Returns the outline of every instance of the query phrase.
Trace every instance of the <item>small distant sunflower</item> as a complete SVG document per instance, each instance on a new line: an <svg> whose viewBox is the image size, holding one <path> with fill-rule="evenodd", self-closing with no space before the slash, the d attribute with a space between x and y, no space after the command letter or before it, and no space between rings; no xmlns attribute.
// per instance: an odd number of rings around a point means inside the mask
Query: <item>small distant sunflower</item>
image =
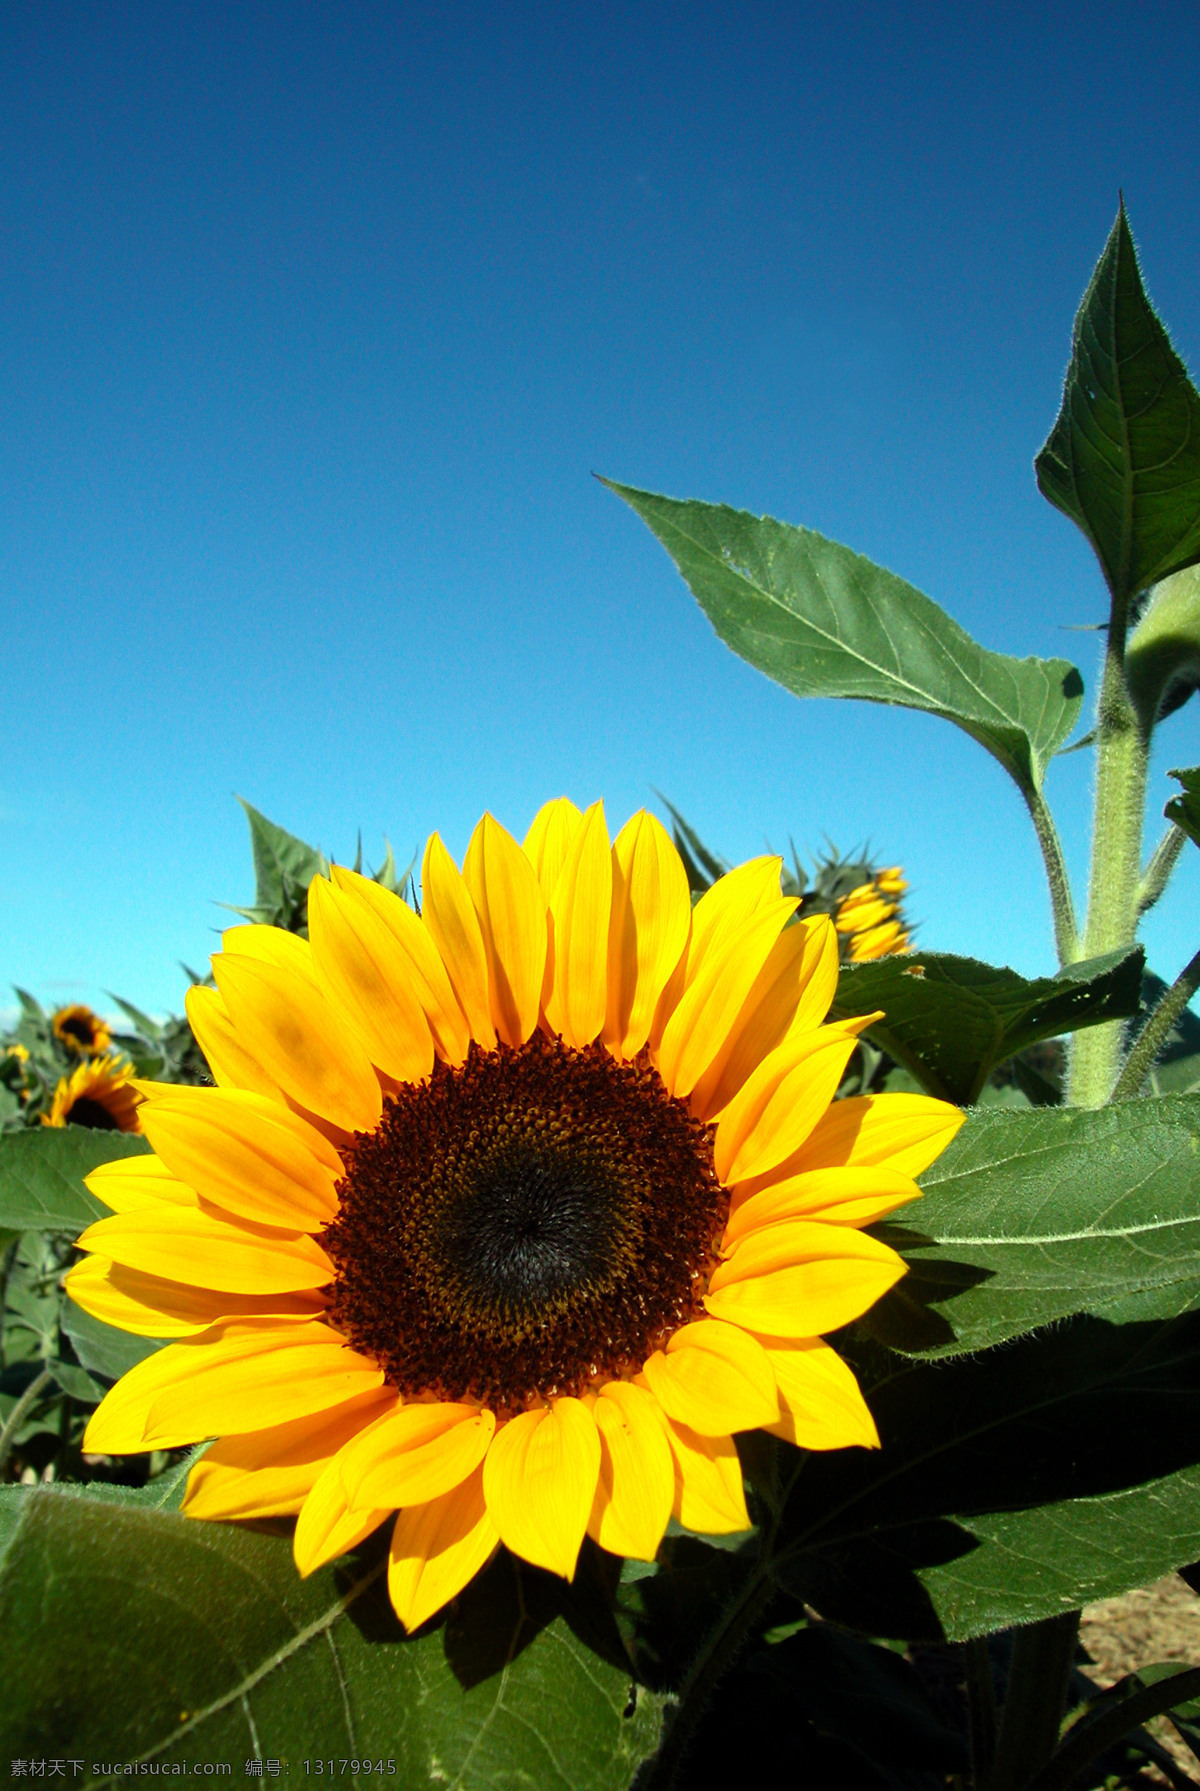
<svg viewBox="0 0 1200 1791"><path fill-rule="evenodd" d="M900 912L900 899L908 886L898 865L875 872L869 881L855 888L838 903L834 917L837 932L847 941L847 957L853 962L864 962L905 950L911 939Z"/></svg>
<svg viewBox="0 0 1200 1791"><path fill-rule="evenodd" d="M49 1113L40 1115L44 1124L55 1127L71 1125L126 1132L142 1131L138 1110L142 1100L134 1084L132 1067L126 1060L111 1055L82 1062L70 1076L59 1080Z"/></svg>
<svg viewBox="0 0 1200 1791"><path fill-rule="evenodd" d="M105 1021L85 1004L72 1004L56 1011L51 1019L54 1034L70 1053L86 1056L99 1055L107 1052L112 1042L112 1035Z"/></svg>
<svg viewBox="0 0 1200 1791"><path fill-rule="evenodd" d="M879 1445L875 1426L851 1370L821 1337L867 1310L905 1271L901 1257L861 1229L919 1193L913 1177L937 1156L962 1122L957 1109L924 1097L885 1094L831 1103L863 1021L823 1025L839 972L835 933L825 916L787 926L797 902L780 897L780 860L762 857L728 873L692 909L683 863L657 820L636 814L611 845L599 803L583 814L564 799L541 810L522 847L485 815L458 870L436 833L423 856L423 913L341 866L309 886L309 940L257 924L228 931L213 965L216 988L189 991L188 1015L217 1080L214 1089L143 1084L142 1124L157 1154L103 1166L87 1184L115 1213L84 1232L67 1288L94 1315L137 1334L179 1339L125 1375L90 1420L85 1448L107 1454L217 1440L190 1475L184 1510L197 1519L296 1517L294 1557L305 1575L392 1520L388 1585L395 1610L411 1630L460 1592L502 1542L524 1559L570 1579L586 1533L611 1552L652 1560L672 1514L693 1531L732 1534L749 1524L734 1433L759 1427L810 1449Z"/></svg>

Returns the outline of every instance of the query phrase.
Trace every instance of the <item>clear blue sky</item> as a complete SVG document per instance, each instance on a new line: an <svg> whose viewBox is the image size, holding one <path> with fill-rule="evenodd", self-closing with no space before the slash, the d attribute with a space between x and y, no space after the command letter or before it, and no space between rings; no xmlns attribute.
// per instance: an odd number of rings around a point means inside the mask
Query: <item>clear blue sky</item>
<svg viewBox="0 0 1200 1791"><path fill-rule="evenodd" d="M485 807L520 834L544 797L604 798L614 827L662 788L724 855L865 841L909 869L922 943L1048 972L1054 959L1036 848L1019 798L994 762L946 723L869 705L796 702L722 648L659 546L591 473L805 522L887 564L936 598L990 648L1077 658L1092 691L1096 636L1061 632L1105 613L1090 550L1036 492L1030 464L1056 414L1073 313L1124 190L1150 291L1194 374L1200 371L1200 14L1172 5L613 4L65 5L49 0L0 22L0 353L0 577L4 606L0 991L16 980L52 1003L118 992L153 1010L179 1009L185 984L174 960L202 963L223 917L213 902L251 899L250 855L236 793L338 857L415 851L435 826L458 855ZM1200 934L1200 863L1189 862L1147 930L1155 967L1173 977ZM1091 794L1087 753L1056 764L1049 786L1080 881ZM1167 799L1166 766L1198 760L1195 701L1164 726L1153 802Z"/></svg>

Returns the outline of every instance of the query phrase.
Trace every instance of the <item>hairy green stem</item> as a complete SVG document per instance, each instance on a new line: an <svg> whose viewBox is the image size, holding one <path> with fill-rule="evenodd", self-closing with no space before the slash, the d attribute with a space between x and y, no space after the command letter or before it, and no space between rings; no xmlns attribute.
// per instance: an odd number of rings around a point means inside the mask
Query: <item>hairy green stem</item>
<svg viewBox="0 0 1200 1791"><path fill-rule="evenodd" d="M1009 1683L1001 1719L991 1776L982 1782L987 1791L1022 1791L1054 1753L1064 1715L1081 1613L1077 1610L1025 1626L1015 1632Z"/></svg>
<svg viewBox="0 0 1200 1791"><path fill-rule="evenodd" d="M1051 899L1056 945L1060 966L1064 968L1079 959L1081 951L1071 890L1060 840L1051 813L1042 793L1026 791L1026 799L1041 850Z"/></svg>
<svg viewBox="0 0 1200 1791"><path fill-rule="evenodd" d="M1187 840L1184 830L1172 823L1156 848L1140 880L1137 895L1137 913L1139 918L1157 902L1164 890Z"/></svg>
<svg viewBox="0 0 1200 1791"><path fill-rule="evenodd" d="M690 1670L680 1691L678 1707L656 1755L644 1791L669 1791L713 1689L739 1653L750 1628L768 1604L774 1590L768 1570L761 1565L726 1612Z"/></svg>
<svg viewBox="0 0 1200 1791"><path fill-rule="evenodd" d="M1131 1051L1113 1091L1112 1099L1116 1101L1134 1098L1138 1095L1174 1025L1200 986L1200 950L1192 958L1151 1014Z"/></svg>
<svg viewBox="0 0 1200 1791"><path fill-rule="evenodd" d="M996 1735L996 1705L990 1655L986 1635L968 1639L965 1645L966 1682L968 1698L969 1735L973 1786L982 1787L987 1785L995 1755Z"/></svg>
<svg viewBox="0 0 1200 1791"><path fill-rule="evenodd" d="M1143 820L1149 743L1129 696L1123 671L1123 630L1111 628L1098 708L1095 816L1087 918L1082 955L1088 959L1132 944L1137 929ZM1074 1035L1068 1095L1070 1105L1098 1108L1109 1100L1117 1077L1123 1022L1113 1020Z"/></svg>
<svg viewBox="0 0 1200 1791"><path fill-rule="evenodd" d="M53 1384L55 1377L50 1369L45 1368L38 1374L21 1395L0 1432L0 1475L4 1470L13 1446L26 1417L48 1385Z"/></svg>

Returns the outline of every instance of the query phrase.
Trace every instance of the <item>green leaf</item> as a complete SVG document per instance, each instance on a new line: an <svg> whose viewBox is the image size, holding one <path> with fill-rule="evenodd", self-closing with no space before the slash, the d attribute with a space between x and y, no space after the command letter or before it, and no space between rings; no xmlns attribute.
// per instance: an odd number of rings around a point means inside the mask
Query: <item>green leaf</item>
<svg viewBox="0 0 1200 1791"><path fill-rule="evenodd" d="M169 1339L152 1339L124 1331L108 1325L86 1312L68 1297L61 1308L61 1329L70 1340L83 1368L115 1381L142 1360L164 1346Z"/></svg>
<svg viewBox="0 0 1200 1791"><path fill-rule="evenodd" d="M150 1143L143 1136L71 1126L60 1128L43 1127L0 1136L0 1227L9 1230L51 1230L78 1233L99 1218L108 1216L108 1210L83 1187L83 1177L104 1162L148 1152Z"/></svg>
<svg viewBox="0 0 1200 1791"><path fill-rule="evenodd" d="M1033 1043L1137 1012L1144 957L1141 947L1131 947L1073 965L1050 978L1027 980L1012 970L949 954L905 954L843 967L829 1017L842 1020L884 1009L885 1018L867 1029L866 1036L905 1067L935 1096L961 1104L975 1103L994 1068Z"/></svg>
<svg viewBox="0 0 1200 1791"><path fill-rule="evenodd" d="M1181 793L1171 798L1165 806L1164 815L1182 829L1194 843L1200 844L1200 767L1185 769L1172 769L1168 775L1178 780L1183 786Z"/></svg>
<svg viewBox="0 0 1200 1791"><path fill-rule="evenodd" d="M1095 550L1113 597L1115 615L1123 622L1131 596L1200 559L1200 399L1145 293L1123 203L1075 319L1072 353L1059 416L1035 463L1039 488L1048 501L1077 523Z"/></svg>
<svg viewBox="0 0 1200 1791"><path fill-rule="evenodd" d="M328 863L323 854L270 821L251 805L239 797L250 827L256 879L255 909L271 913L287 910L300 897L304 896L313 876L328 874Z"/></svg>
<svg viewBox="0 0 1200 1791"><path fill-rule="evenodd" d="M964 728L1003 764L1026 794L1040 789L1048 761L1066 739L1078 715L1084 687L1078 670L1063 660L1018 659L987 650L971 639L937 604L893 574L814 532L722 506L671 499L604 480L639 514L667 549L722 640L741 656L796 695L858 698L936 713Z"/></svg>
<svg viewBox="0 0 1200 1791"><path fill-rule="evenodd" d="M662 1701L632 1689L628 1666L596 1653L568 1589L503 1557L464 1595L452 1620L406 1641L385 1597L386 1554L378 1546L301 1581L286 1537L33 1489L0 1496L0 1514L8 1504L8 1545L0 1566L0 1625L21 1644L8 1652L0 1729L5 1758L55 1754L97 1763L215 1761L279 1757L301 1774L303 1759L394 1760L396 1791L442 1783L480 1791L503 1785L536 1785L540 1791L623 1791L658 1742ZM373 1784L375 1776L339 1770L339 1782Z"/></svg>
<svg viewBox="0 0 1200 1791"><path fill-rule="evenodd" d="M955 1140L921 1179L923 1198L898 1213L899 1224L883 1228L910 1264L910 1273L865 1320L871 1334L898 1350L944 1355L982 1349L1080 1311L1126 1320L1173 1317L1200 1303L1200 1097L1176 1095L1090 1110L1053 1108L974 1111Z"/></svg>
<svg viewBox="0 0 1200 1791"><path fill-rule="evenodd" d="M883 1447L808 1455L787 1507L780 1580L823 1615L877 1637L960 1639L1059 1613L1151 1582L1200 1553L1200 1313L1169 1323L1110 1324L1086 1317L973 1357L894 1368L867 1393Z"/></svg>

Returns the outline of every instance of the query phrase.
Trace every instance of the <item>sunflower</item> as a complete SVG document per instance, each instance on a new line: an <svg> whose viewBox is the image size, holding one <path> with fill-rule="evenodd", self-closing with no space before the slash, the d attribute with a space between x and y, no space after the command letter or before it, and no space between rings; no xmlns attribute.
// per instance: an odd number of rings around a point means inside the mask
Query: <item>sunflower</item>
<svg viewBox="0 0 1200 1791"><path fill-rule="evenodd" d="M126 1132L138 1132L142 1129L139 1118L140 1095L134 1083L132 1066L124 1059L111 1055L91 1059L80 1064L70 1076L60 1080L54 1094L50 1112L41 1114L42 1123L54 1127L72 1125Z"/></svg>
<svg viewBox="0 0 1200 1791"><path fill-rule="evenodd" d="M112 1042L112 1035L105 1021L85 1004L72 1004L56 1011L52 1019L53 1034L71 1053L85 1056L100 1055L107 1052Z"/></svg>
<svg viewBox="0 0 1200 1791"><path fill-rule="evenodd" d="M846 956L853 962L864 962L906 950L911 939L900 912L902 895L908 886L898 865L875 872L869 881L855 888L839 901L834 916L834 925L847 944Z"/></svg>
<svg viewBox="0 0 1200 1791"><path fill-rule="evenodd" d="M473 833L461 874L436 833L423 856L423 912L337 865L308 889L309 940L258 924L230 930L213 962L216 988L192 988L187 1012L218 1086L139 1085L153 1155L104 1165L87 1184L115 1213L85 1231L67 1288L96 1317L136 1333L177 1340L134 1368L107 1394L86 1431L88 1451L120 1453L218 1439L190 1474L184 1510L197 1519L296 1517L294 1557L306 1575L392 1520L388 1588L398 1616L413 1629L464 1588L501 1542L524 1559L570 1579L585 1535L617 1554L653 1560L671 1515L694 1532L735 1533L750 1524L734 1435L757 1426L809 1449L878 1445L877 1430L850 1369L820 1336L863 1313L904 1273L902 1259L861 1228L919 1193L913 1178L945 1147L963 1117L947 1104L909 1094L831 1101L864 1020L823 1025L839 971L836 937L826 916L789 925L797 902L780 897L780 860L761 857L726 874L692 909L684 866L659 822L640 812L610 846L603 810L556 801L541 809L522 847L488 814Z"/></svg>

